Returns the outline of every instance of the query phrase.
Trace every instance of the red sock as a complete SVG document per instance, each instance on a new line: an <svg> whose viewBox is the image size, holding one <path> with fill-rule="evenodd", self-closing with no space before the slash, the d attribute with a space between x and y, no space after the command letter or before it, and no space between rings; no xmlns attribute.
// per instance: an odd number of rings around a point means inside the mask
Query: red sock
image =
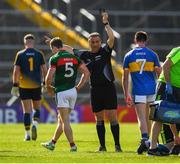
<svg viewBox="0 0 180 164"><path fill-rule="evenodd" d="M70 144L71 147L75 146L75 143L73 142L71 143Z"/></svg>
<svg viewBox="0 0 180 164"><path fill-rule="evenodd" d="M52 142L54 144L56 144L56 141L52 139L51 143Z"/></svg>

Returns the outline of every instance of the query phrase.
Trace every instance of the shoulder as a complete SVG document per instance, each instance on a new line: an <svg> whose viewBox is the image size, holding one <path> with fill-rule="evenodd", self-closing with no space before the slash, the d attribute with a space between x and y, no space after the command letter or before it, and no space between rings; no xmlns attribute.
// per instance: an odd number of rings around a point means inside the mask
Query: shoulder
<svg viewBox="0 0 180 164"><path fill-rule="evenodd" d="M174 47L176 48L172 48L172 49L168 55L166 56L169 57L175 56L175 55L180 53L180 47Z"/></svg>
<svg viewBox="0 0 180 164"><path fill-rule="evenodd" d="M150 53L150 57L151 56L154 58L158 58L158 54L153 50L147 47L145 47L146 49L146 53L147 51L149 55Z"/></svg>
<svg viewBox="0 0 180 164"><path fill-rule="evenodd" d="M50 57L49 61L51 62L52 61L56 61L58 57L57 54L54 54L54 55Z"/></svg>
<svg viewBox="0 0 180 164"><path fill-rule="evenodd" d="M145 50L151 53L152 54L157 55L157 53L153 50L147 47L145 47Z"/></svg>
<svg viewBox="0 0 180 164"><path fill-rule="evenodd" d="M124 58L128 58L131 57L135 50L136 49L133 49L131 50L125 54Z"/></svg>
<svg viewBox="0 0 180 164"><path fill-rule="evenodd" d="M21 49L23 50L19 50L17 53L17 55L21 55L21 54L25 53L26 49Z"/></svg>
<svg viewBox="0 0 180 164"><path fill-rule="evenodd" d="M44 56L44 54L41 50L34 48L34 51L38 54L42 56Z"/></svg>

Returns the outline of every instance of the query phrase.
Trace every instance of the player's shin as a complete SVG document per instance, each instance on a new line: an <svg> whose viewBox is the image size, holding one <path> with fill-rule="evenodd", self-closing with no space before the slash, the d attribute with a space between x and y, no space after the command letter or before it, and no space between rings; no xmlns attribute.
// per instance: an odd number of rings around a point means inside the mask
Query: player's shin
<svg viewBox="0 0 180 164"><path fill-rule="evenodd" d="M104 121L97 121L96 124L96 128L99 140L101 146L104 147L105 147L105 128Z"/></svg>
<svg viewBox="0 0 180 164"><path fill-rule="evenodd" d="M24 119L25 133L25 140L30 140L30 123L31 125L30 113L24 113Z"/></svg>
<svg viewBox="0 0 180 164"><path fill-rule="evenodd" d="M120 129L118 121L111 121L110 124L111 131L114 139L115 145L115 151L118 152L122 151L121 148L119 140L120 136L119 138L120 130Z"/></svg>

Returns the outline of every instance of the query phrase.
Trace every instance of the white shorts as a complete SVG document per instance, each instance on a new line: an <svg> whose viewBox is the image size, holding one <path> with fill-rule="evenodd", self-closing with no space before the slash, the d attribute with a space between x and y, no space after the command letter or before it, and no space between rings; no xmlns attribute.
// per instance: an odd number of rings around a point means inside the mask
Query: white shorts
<svg viewBox="0 0 180 164"><path fill-rule="evenodd" d="M156 97L156 94L152 94L154 95L135 95L133 96L134 102L135 103L147 103L154 102Z"/></svg>
<svg viewBox="0 0 180 164"><path fill-rule="evenodd" d="M74 107L76 102L77 96L77 92L76 88L73 88L71 89L60 92L59 91L56 95L57 107L60 108L67 108L74 109Z"/></svg>

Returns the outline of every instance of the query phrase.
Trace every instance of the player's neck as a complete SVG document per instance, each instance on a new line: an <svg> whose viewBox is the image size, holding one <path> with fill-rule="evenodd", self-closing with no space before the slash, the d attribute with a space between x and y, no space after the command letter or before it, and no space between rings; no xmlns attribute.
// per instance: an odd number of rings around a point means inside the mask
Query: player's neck
<svg viewBox="0 0 180 164"><path fill-rule="evenodd" d="M137 44L136 42L136 47L145 47L146 46L145 42L138 42Z"/></svg>
<svg viewBox="0 0 180 164"><path fill-rule="evenodd" d="M34 48L34 46L25 46L25 49L32 48Z"/></svg>

